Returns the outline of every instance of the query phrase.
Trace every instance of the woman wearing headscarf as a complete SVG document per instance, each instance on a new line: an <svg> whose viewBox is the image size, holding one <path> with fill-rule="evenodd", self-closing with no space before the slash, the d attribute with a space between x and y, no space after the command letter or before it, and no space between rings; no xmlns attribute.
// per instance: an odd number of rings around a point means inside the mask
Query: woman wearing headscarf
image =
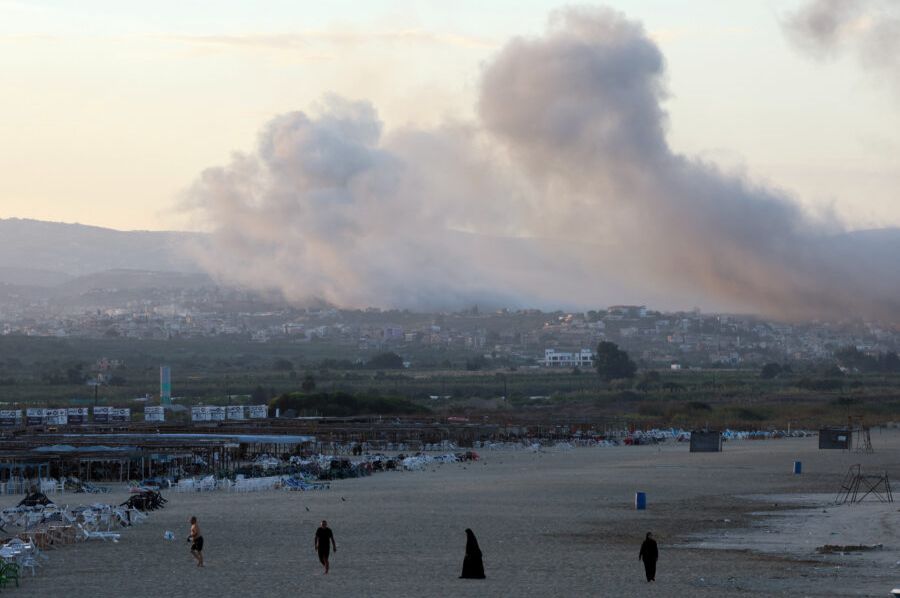
<svg viewBox="0 0 900 598"><path fill-rule="evenodd" d="M467 538L465 555L462 572L459 578L474 579L484 579L485 577L481 551L476 538L472 530L467 528L465 531Z"/></svg>
<svg viewBox="0 0 900 598"><path fill-rule="evenodd" d="M653 538L651 532L648 532L641 546L638 559L643 561L646 577L648 582L655 582L656 564L658 557L658 547L656 542Z"/></svg>

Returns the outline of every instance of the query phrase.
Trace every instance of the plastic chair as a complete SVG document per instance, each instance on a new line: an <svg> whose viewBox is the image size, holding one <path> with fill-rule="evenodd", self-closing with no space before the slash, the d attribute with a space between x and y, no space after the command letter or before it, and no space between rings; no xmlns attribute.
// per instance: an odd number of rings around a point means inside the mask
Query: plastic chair
<svg viewBox="0 0 900 598"><path fill-rule="evenodd" d="M19 587L19 566L14 563L1 562L0 565L0 587L5 587L10 581L14 581L16 587Z"/></svg>
<svg viewBox="0 0 900 598"><path fill-rule="evenodd" d="M103 541L112 540L115 544L119 541L121 534L115 532L101 531L89 531L79 524L78 526L79 530L83 535L86 540L91 540L98 539Z"/></svg>

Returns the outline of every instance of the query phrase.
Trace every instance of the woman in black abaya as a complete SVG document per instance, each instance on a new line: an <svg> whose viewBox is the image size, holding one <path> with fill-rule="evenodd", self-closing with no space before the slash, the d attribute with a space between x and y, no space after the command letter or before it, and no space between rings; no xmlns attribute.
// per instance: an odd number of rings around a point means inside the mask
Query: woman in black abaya
<svg viewBox="0 0 900 598"><path fill-rule="evenodd" d="M482 558L482 554L475 536L471 529L466 529L465 532L467 536L466 550L461 577L459 578L476 579L484 579L485 577Z"/></svg>
<svg viewBox="0 0 900 598"><path fill-rule="evenodd" d="M658 558L658 547L656 542L653 538L652 533L648 532L644 541L641 546L638 559L643 561L646 577L648 582L655 582L656 565Z"/></svg>

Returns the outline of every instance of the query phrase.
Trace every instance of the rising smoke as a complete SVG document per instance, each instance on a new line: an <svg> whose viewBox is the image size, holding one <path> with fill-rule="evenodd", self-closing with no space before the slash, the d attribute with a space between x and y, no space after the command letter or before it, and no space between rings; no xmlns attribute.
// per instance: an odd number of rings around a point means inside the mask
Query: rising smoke
<svg viewBox="0 0 900 598"><path fill-rule="evenodd" d="M800 48L818 58L828 58L837 56L845 52L854 52L863 65L881 71L893 71L900 81L900 3L895 0L811 0L785 19L783 25L790 39Z"/></svg>
<svg viewBox="0 0 900 598"><path fill-rule="evenodd" d="M719 172L715 166L674 153L666 141L664 58L640 25L606 9L568 9L554 13L543 38L514 38L488 63L482 76L476 123L455 123L435 130L402 130L386 135L372 105L329 97L313 117L297 112L277 117L262 130L255 154L236 156L229 165L205 171L189 194L196 214L212 228L212 246L200 257L210 272L231 282L280 291L295 302L318 298L343 307L373 305L436 309L473 304L591 306L619 300L643 300L665 305L702 301L704 306L753 310L792 318L834 314L895 317L900 286L896 270L857 264L859 256L832 241L842 228L833 218L808 216L786 195Z"/></svg>

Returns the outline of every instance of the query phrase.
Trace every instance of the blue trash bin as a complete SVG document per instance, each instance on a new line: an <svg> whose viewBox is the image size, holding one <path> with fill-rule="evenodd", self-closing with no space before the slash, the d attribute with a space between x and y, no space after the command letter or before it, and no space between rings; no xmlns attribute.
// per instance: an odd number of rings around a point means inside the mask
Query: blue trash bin
<svg viewBox="0 0 900 598"><path fill-rule="evenodd" d="M646 499L646 492L635 492L635 510L645 510L647 502Z"/></svg>
<svg viewBox="0 0 900 598"><path fill-rule="evenodd" d="M801 461L794 461L793 473L798 475L802 473L802 465Z"/></svg>

